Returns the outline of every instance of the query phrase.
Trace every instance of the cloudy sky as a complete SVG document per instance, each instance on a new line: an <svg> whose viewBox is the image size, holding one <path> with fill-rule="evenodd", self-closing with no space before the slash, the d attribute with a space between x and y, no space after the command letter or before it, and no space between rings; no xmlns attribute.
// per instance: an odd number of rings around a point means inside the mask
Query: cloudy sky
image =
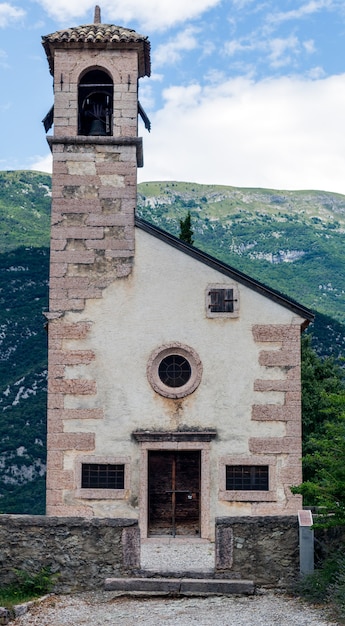
<svg viewBox="0 0 345 626"><path fill-rule="evenodd" d="M150 135L140 123L140 133L143 137L145 166L139 173L139 180L180 180L203 183L283 189L318 189L345 193L345 1L340 0L102 0L102 22L130 27L150 37L152 51L152 77L140 80L140 101L153 123ZM50 155L41 121L53 103L52 80L41 43L41 36L66 27L93 22L94 0L0 0L0 169L35 169L50 171Z"/></svg>

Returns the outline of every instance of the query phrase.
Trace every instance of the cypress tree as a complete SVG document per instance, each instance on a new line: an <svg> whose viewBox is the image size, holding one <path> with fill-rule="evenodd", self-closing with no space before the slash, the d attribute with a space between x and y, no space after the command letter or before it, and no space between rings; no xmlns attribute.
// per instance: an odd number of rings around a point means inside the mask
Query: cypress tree
<svg viewBox="0 0 345 626"><path fill-rule="evenodd" d="M192 227L191 226L191 215L189 210L188 213L185 219L180 218L180 230L179 239L185 242L186 243L193 245L194 244L193 231Z"/></svg>

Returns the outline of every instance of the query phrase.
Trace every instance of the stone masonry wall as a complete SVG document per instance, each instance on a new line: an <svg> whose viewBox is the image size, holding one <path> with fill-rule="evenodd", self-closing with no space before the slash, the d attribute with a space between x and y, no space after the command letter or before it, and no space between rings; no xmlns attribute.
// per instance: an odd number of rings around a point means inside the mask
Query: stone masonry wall
<svg viewBox="0 0 345 626"><path fill-rule="evenodd" d="M299 530L297 516L263 516L261 517L242 517L220 518L216 519L216 563L218 574L222 571L224 575L254 580L259 585L286 588L295 581L299 574Z"/></svg>
<svg viewBox="0 0 345 626"><path fill-rule="evenodd" d="M136 198L137 143L135 139L119 143L111 138L70 138L64 140L51 140L53 151L53 186L50 277L48 356L47 514L92 516L92 508L85 506L64 506L63 491L75 485L70 471L64 469L64 452L72 450L79 452L92 452L94 448L94 433L64 433L64 420L75 419L87 420L103 418L103 409L92 410L81 408L70 411L65 409L65 396L72 395L76 397L94 396L97 392L96 380L86 379L71 379L66 376L66 368L71 365L88 364L95 358L92 351L66 349L64 343L66 339L82 340L90 330L93 322L67 323L65 313L84 310L86 300L102 298L103 290L116 279L124 279L131 273L134 256L134 217Z"/></svg>
<svg viewBox="0 0 345 626"><path fill-rule="evenodd" d="M122 519L49 518L41 516L28 516L0 515L0 586L15 580L14 569L24 570L31 574L39 572L43 567L50 567L52 573L57 575L54 591L65 592L102 588L106 577L117 576L126 576L131 570L139 566L139 531L135 521Z"/></svg>
<svg viewBox="0 0 345 626"><path fill-rule="evenodd" d="M59 317L66 311L80 311L84 309L86 298L101 298L103 289L117 278L122 278L130 274L134 255L134 217L136 202L137 148L141 140L129 140L127 144L119 144L117 140L105 137L92 140L73 138L62 140L51 139L53 155L52 213L50 275L50 318Z"/></svg>
<svg viewBox="0 0 345 626"><path fill-rule="evenodd" d="M142 165L142 140L137 137L138 104L137 99L138 51L121 48L117 50L88 46L81 48L68 45L54 51L54 136L48 138L53 156L51 244L50 269L49 326L48 370L47 513L51 515L92 516L92 509L86 505L76 507L64 502L64 491L74 485L72 473L64 468L64 452L92 452L95 446L94 433L64 432L65 420L75 419L80 420L103 419L103 408L94 410L79 408L72 411L65 408L65 397L83 398L97 394L96 381L88 378L69 379L66 370L70 365L89 364L94 358L92 351L77 349L72 351L65 348L65 340L72 339L82 341L90 330L93 321L68 323L67 315L84 311L86 300L102 298L103 290L116 280L124 280L131 274L134 260L134 220L137 186L137 167ZM78 136L78 84L84 72L96 68L108 72L113 81L114 91L112 136Z"/></svg>
<svg viewBox="0 0 345 626"><path fill-rule="evenodd" d="M43 567L50 567L51 572L58 574L54 590L60 592L71 592L90 589L102 588L106 577L125 577L143 573L140 569L140 537L136 520L116 519L30 516L0 515L0 585L15 579L14 569L24 570L31 574L39 572ZM276 516L272 517L242 517L220 518L216 521L216 552L215 577L250 579L257 585L287 588L299 574L299 545L298 522L296 516Z"/></svg>
<svg viewBox="0 0 345 626"><path fill-rule="evenodd" d="M300 363L300 325L255 325L252 330L254 339L263 348L259 354L259 364L274 372L272 378L259 379L254 381L254 391L265 393L269 392L281 394L282 402L278 405L275 400L267 404L255 404L252 408L252 420L263 423L281 422L285 423L285 437L251 437L249 441L249 451L255 455L280 455L279 462L276 468L276 483L284 486L286 500L280 510L278 504L273 507L270 503L260 502L253 506L253 515L294 514L302 507L302 497L291 493L289 486L302 483L301 444L302 440L301 425L301 386Z"/></svg>

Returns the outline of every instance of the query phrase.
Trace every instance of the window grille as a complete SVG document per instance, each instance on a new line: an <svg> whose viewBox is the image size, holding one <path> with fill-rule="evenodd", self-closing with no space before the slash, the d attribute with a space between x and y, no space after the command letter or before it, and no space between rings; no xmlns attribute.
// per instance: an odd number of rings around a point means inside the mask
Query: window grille
<svg viewBox="0 0 345 626"><path fill-rule="evenodd" d="M91 489L124 489L124 464L106 464L86 463L82 465L82 488Z"/></svg>
<svg viewBox="0 0 345 626"><path fill-rule="evenodd" d="M180 387L184 385L189 381L192 372L190 364L186 358L177 354L171 354L164 358L159 365L158 372L160 380L169 387Z"/></svg>
<svg viewBox="0 0 345 626"><path fill-rule="evenodd" d="M254 465L256 466L242 465L226 465L226 490L262 491L269 491L269 473L268 466L262 466Z"/></svg>

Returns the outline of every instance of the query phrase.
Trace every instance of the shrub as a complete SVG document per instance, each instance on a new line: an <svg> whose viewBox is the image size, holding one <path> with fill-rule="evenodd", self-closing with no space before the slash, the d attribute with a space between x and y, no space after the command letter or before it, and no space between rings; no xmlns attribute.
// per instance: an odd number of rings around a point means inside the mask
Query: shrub
<svg viewBox="0 0 345 626"><path fill-rule="evenodd" d="M297 587L297 592L305 598L313 602L327 602L333 607L337 615L340 619L345 620L345 563L344 544L342 549L335 552L325 559L321 567L311 574L305 576L299 583Z"/></svg>
<svg viewBox="0 0 345 626"><path fill-rule="evenodd" d="M52 573L50 567L44 567L37 573L30 573L24 570L13 570L18 580L0 588L0 605L10 609L16 604L42 596L50 592L55 582L57 575Z"/></svg>

